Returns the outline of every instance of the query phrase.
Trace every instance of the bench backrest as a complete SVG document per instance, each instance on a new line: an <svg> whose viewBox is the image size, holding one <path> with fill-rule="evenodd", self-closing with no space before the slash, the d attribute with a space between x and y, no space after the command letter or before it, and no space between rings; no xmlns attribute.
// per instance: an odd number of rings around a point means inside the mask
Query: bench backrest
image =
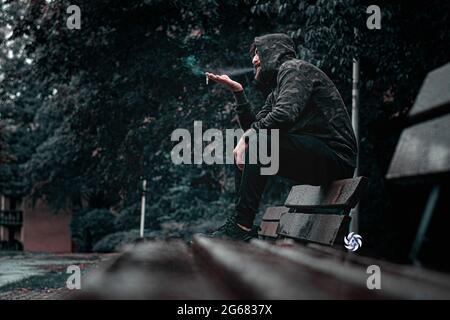
<svg viewBox="0 0 450 320"><path fill-rule="evenodd" d="M415 180L420 181L429 180L446 181L450 175L450 130L448 130L450 123L450 92L449 88L450 78L450 63L447 64L429 73L424 81L414 104L408 116L408 127L402 132L386 176L389 179L408 182Z"/></svg>
<svg viewBox="0 0 450 320"><path fill-rule="evenodd" d="M328 185L322 186L299 185L292 188L285 202L285 206L273 207L269 207L263 217L260 227L259 235L264 238L276 239L280 237L286 237L304 241L313 242L330 245L334 244L336 239L343 238L348 229L350 220L348 214L352 208L356 205L363 190L367 182L366 177L359 177L355 178L335 181Z"/></svg>
<svg viewBox="0 0 450 320"><path fill-rule="evenodd" d="M349 212L349 210L355 206L359 199L360 193L365 184L366 178L362 177L355 178L334 181L328 185L322 186L301 185L293 186L285 202L285 206L294 209L298 212L307 213L324 213L345 214Z"/></svg>

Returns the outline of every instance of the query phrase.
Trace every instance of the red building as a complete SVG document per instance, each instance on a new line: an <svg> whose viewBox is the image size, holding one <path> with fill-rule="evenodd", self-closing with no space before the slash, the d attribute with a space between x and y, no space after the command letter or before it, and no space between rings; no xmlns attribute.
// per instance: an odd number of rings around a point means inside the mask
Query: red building
<svg viewBox="0 0 450 320"><path fill-rule="evenodd" d="M43 200L39 200L33 205L31 200L26 198L22 200L0 196L0 250L19 250L41 252L63 253L72 252L72 245L70 229L70 223L72 215L69 210L62 210L56 211L48 205Z"/></svg>

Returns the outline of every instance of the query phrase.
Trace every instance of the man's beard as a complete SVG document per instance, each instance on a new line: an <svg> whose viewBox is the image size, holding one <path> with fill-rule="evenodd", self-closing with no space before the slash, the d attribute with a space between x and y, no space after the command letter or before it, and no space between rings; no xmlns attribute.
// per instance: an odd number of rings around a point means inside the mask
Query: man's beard
<svg viewBox="0 0 450 320"><path fill-rule="evenodd" d="M259 82L262 81L261 68L262 67L257 67L256 69L255 67L254 75L254 79Z"/></svg>
<svg viewBox="0 0 450 320"><path fill-rule="evenodd" d="M263 94L264 98L267 98L268 95L271 91L271 89L269 85L264 81L264 77L261 71L261 67L257 67L259 68L255 68L254 73L254 82L256 86L261 92Z"/></svg>

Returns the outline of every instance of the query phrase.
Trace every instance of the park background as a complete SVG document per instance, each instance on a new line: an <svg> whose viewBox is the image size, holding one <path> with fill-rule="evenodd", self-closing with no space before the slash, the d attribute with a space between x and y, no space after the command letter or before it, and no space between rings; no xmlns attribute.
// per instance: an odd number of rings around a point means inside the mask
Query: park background
<svg viewBox="0 0 450 320"><path fill-rule="evenodd" d="M75 251L110 251L138 237L142 179L147 178L146 237L190 237L193 233L211 230L224 220L234 205L234 173L231 165L174 165L170 158L172 130L179 128L193 129L194 120L202 120L205 128L237 128L232 97L228 91L214 84L206 85L203 70L237 69L251 66L248 50L255 36L276 32L288 33L294 39L299 57L321 67L337 85L350 111L352 64L354 57L360 61L360 174L370 179L360 204L359 231L364 240L360 253L400 262L406 261L430 189L428 185L396 185L386 181L385 175L407 116L426 74L449 61L449 22L450 2L446 1L377 1L382 13L381 30L369 30L366 25L368 1L344 1L257 0L227 1L102 0L90 1L1 1L0 15L0 101L1 141L0 194L11 199L43 199L56 211L63 209L71 212L71 235ZM422 260L437 268L449 268L440 255L446 243L447 206L439 209L424 246ZM262 200L261 211L268 205L281 204L288 192L291 182L274 177ZM235 78L242 83L254 106L260 106L264 99L252 82L252 73L247 73ZM68 5L78 5L81 10L81 30L69 30L66 25Z"/></svg>

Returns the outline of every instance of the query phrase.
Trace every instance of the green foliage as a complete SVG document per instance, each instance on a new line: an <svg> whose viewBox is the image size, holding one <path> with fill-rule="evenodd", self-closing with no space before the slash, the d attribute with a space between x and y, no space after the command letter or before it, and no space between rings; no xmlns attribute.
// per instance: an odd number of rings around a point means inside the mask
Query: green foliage
<svg viewBox="0 0 450 320"><path fill-rule="evenodd" d="M100 240L94 245L93 250L95 252L101 252L105 253L119 251L126 245L138 241L139 237L139 230L132 230L128 231L122 231L109 234Z"/></svg>
<svg viewBox="0 0 450 320"><path fill-rule="evenodd" d="M90 252L95 244L105 236L116 231L114 222L115 216L107 210L103 209L93 209L95 210L83 209L75 212L72 219L71 224L72 238L78 252Z"/></svg>
<svg viewBox="0 0 450 320"><path fill-rule="evenodd" d="M39 97L31 101L33 116L25 122L15 114L4 114L25 128L18 137L31 145L25 149L14 141L15 153L25 154L16 165L17 179L25 185L14 193L27 194L30 190L35 197L45 196L56 205L64 204L66 199L86 198L90 202L106 189L111 196L105 207L124 202L126 206L136 201L138 181L141 175L157 179L161 192L170 188L181 171L172 169L169 154L172 144L169 138L173 128L192 126L193 120L203 119L208 127L228 127L232 116L230 108L225 109L220 101L230 101L230 96L223 90L212 86L206 90L203 85L204 78L198 76L201 69L248 63L246 50L251 38L245 31L229 33L229 22L238 23L241 19L237 13L249 6L244 3L239 5L204 1L192 4L182 2L132 1L119 5L112 1L79 1L83 14L82 30L76 31L65 29L65 9L69 1L50 2L37 1L26 11L9 12L13 15L25 14L23 21L9 21L14 29L14 42L26 42L24 57L13 59L15 64L26 58L33 59L33 65L20 67L11 63L11 73L5 72L9 84L17 70L34 77L25 78L31 96ZM9 101L16 109L28 114L29 105L22 98ZM244 47L231 55L229 48L240 35ZM183 66L183 61L196 62L195 68ZM9 89L2 93L8 94L13 90Z"/></svg>
<svg viewBox="0 0 450 320"><path fill-rule="evenodd" d="M116 218L114 222L116 230L125 231L140 227L141 208L141 204L137 202L123 209ZM155 230L159 229L158 211L156 211L152 208L155 206L149 206L147 203L145 213L145 220L146 224L145 227L150 229Z"/></svg>

